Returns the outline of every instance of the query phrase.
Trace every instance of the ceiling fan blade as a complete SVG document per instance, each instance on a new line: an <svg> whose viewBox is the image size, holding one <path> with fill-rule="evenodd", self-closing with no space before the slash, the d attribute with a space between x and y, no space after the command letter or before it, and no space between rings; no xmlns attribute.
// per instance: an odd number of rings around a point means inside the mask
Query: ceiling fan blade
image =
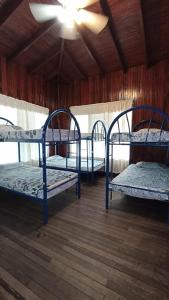
<svg viewBox="0 0 169 300"><path fill-rule="evenodd" d="M33 16L36 20L36 21L40 22L44 22L48 20L53 19L57 17L61 8L61 6L57 5L40 4L36 3L30 3L30 9Z"/></svg>
<svg viewBox="0 0 169 300"><path fill-rule="evenodd" d="M77 39L79 36L79 34L75 26L68 27L68 26L64 24L63 23L59 32L59 36L64 39L73 40Z"/></svg>
<svg viewBox="0 0 169 300"><path fill-rule="evenodd" d="M66 6L70 6L76 8L84 8L93 4L99 1L100 0L72 0L74 1L70 0L58 0L58 3L59 1L62 5Z"/></svg>
<svg viewBox="0 0 169 300"><path fill-rule="evenodd" d="M102 31L105 26L106 26L108 21L108 17L107 17L103 15L92 12L82 9L80 9L76 18L76 21L78 25L83 24L87 27L93 32L96 34L97 34Z"/></svg>

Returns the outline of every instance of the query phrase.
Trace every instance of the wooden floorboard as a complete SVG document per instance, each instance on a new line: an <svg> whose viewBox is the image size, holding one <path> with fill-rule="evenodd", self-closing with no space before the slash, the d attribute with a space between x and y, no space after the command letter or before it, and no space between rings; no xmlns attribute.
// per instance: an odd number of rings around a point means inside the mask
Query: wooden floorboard
<svg viewBox="0 0 169 300"><path fill-rule="evenodd" d="M51 201L49 207L49 222L47 226L42 225L42 219L41 210L37 205L30 202L21 197L16 197L8 193L0 192L0 299L5 300L25 299L36 300L40 299L49 300L86 300L90 299L103 300L122 300L126 299L142 300L146 299L159 300L169 300L169 228L166 222L167 218L167 205L161 202L129 197L114 193L110 208L107 213L104 208L104 192L105 179L100 177L94 185L82 184L82 195L80 200L76 199L73 189L58 196Z"/></svg>

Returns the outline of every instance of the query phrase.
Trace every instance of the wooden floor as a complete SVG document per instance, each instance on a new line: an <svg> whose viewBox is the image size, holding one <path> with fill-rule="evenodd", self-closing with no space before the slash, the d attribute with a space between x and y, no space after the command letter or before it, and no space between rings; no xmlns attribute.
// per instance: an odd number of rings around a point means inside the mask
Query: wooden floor
<svg viewBox="0 0 169 300"><path fill-rule="evenodd" d="M72 300L83 300L92 299L103 300L136 299L169 300L169 228L166 224L167 205L156 201L150 201L125 197L115 193L111 204L111 208L107 213L104 209L104 178L99 178L96 185L92 186L83 183L81 200L76 200L74 191L65 192L50 203L50 216L48 225L42 226L40 207L22 198L16 199L10 194L0 193L0 300L28 299L32 300L37 299L51 300L55 299Z"/></svg>

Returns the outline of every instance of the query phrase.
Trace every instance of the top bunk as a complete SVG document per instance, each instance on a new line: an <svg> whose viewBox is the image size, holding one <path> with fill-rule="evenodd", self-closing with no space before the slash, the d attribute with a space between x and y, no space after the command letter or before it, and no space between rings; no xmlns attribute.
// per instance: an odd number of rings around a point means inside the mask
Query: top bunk
<svg viewBox="0 0 169 300"><path fill-rule="evenodd" d="M136 106L124 111L117 116L113 121L109 129L107 138L109 144L116 145L138 145L165 146L169 145L169 129L168 125L169 121L169 116L164 112L159 109L152 106L146 105L141 106ZM131 118L131 113L133 113L133 119L136 115L138 119L139 117L146 116L146 118L141 120L134 125L130 125L129 119ZM127 124L127 130L123 131L124 123Z"/></svg>
<svg viewBox="0 0 169 300"><path fill-rule="evenodd" d="M76 142L80 141L81 137L80 130L78 123L76 119L70 111L65 109L58 109L49 115L44 125L41 129L25 130L20 127L15 125L7 119L0 117L0 142L19 142L34 143L51 142L55 143L56 142ZM65 125L67 127L64 129Z"/></svg>

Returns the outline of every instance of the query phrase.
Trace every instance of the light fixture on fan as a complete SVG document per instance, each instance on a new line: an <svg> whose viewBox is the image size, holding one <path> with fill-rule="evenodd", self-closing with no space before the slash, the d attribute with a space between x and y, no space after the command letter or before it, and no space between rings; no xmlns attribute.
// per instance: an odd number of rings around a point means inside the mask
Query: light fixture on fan
<svg viewBox="0 0 169 300"><path fill-rule="evenodd" d="M97 35L106 25L109 19L104 15L95 13L84 9L86 7L98 1L99 0L57 0L61 5L40 4L36 3L30 3L30 8L33 15L35 19L39 22L44 22L51 19L57 18L61 25L61 30L60 28L59 36L65 39L76 39L78 36L77 26L83 24L89 29Z"/></svg>

